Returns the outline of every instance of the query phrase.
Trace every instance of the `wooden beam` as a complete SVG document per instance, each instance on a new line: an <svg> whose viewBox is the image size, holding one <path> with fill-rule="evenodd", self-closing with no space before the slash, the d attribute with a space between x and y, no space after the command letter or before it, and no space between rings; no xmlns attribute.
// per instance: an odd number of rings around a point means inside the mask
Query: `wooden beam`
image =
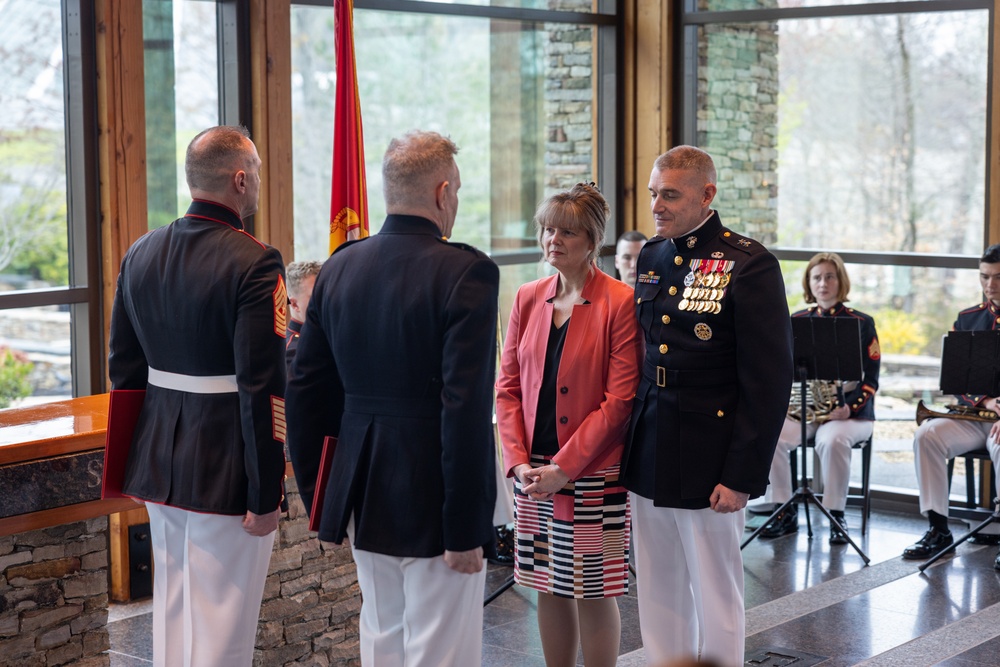
<svg viewBox="0 0 1000 667"><path fill-rule="evenodd" d="M655 157L670 148L672 97L671 93L672 69L672 3L665 3L658 0L631 0L625 4L625 133L623 149L625 153L625 200L624 229L637 229L649 236L655 233L646 195L647 180Z"/></svg>
<svg viewBox="0 0 1000 667"><path fill-rule="evenodd" d="M258 212L255 218L255 235L261 240L279 249L286 263L294 260L293 220L294 214L292 147L290 0L250 0L250 38L253 111L253 137L262 161L262 183Z"/></svg>
<svg viewBox="0 0 1000 667"><path fill-rule="evenodd" d="M98 0L95 4L97 32L97 58L99 149L102 253L102 284L105 332L109 329L111 308L121 260L131 244L148 230L145 148L144 63L141 2L120 2L116 0Z"/></svg>

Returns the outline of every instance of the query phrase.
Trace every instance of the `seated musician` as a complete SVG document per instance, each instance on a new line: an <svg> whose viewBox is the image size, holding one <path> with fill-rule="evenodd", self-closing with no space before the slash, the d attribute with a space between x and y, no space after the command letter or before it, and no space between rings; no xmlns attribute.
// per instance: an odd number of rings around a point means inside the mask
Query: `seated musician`
<svg viewBox="0 0 1000 667"><path fill-rule="evenodd" d="M903 559L926 559L954 542L948 526L948 507L949 483L947 471L947 460L987 446L996 472L1000 461L1000 448L997 443L1000 432L1000 423L963 418L942 418L925 420L916 431L913 444L918 485L920 510L929 520L929 529L919 541L903 550ZM958 331L979 331L1000 329L1000 243L986 249L979 262L979 277L984 296L983 302L959 313L952 329ZM997 397L964 395L956 397L962 406L1000 414ZM997 544L997 537L979 534L977 541ZM1000 474L996 474L997 492L1000 496ZM995 567L1000 570L1000 553L995 559Z"/></svg>
<svg viewBox="0 0 1000 667"><path fill-rule="evenodd" d="M877 390L880 365L880 348L873 317L845 306L850 288L850 281L842 258L834 253L818 253L808 263L802 280L805 302L817 305L794 313L791 317L844 317L857 319L860 323L863 375L861 382L847 382L843 384L843 404L832 406L828 413L818 416L807 425L807 436L814 437L816 451L820 459L823 476L823 504L840 525L830 525L829 544L846 544L848 528L844 513L850 478L850 463L853 446L872 437L874 422L874 395ZM786 417L773 458L765 501L783 504L793 496L788 453L801 445L801 423ZM792 504L768 523L760 534L763 538L773 538L798 531L797 505ZM789 414L801 407L793 396ZM798 385L792 395L798 396Z"/></svg>

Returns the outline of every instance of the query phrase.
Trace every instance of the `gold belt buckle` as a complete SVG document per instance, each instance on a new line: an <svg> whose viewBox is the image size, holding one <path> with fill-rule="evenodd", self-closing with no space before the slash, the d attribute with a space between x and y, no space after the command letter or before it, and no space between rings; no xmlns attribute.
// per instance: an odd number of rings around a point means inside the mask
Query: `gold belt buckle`
<svg viewBox="0 0 1000 667"><path fill-rule="evenodd" d="M656 383L658 387L666 387L666 368L657 365L656 370Z"/></svg>

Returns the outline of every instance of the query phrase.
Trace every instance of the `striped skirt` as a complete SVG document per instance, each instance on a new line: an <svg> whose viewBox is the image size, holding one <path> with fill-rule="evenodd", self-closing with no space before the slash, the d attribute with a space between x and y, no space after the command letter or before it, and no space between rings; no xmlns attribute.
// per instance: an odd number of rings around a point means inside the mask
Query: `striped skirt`
<svg viewBox="0 0 1000 667"><path fill-rule="evenodd" d="M572 518L558 519L553 514L553 500L535 501L526 496L518 479L514 477L516 546L515 561L515 581L524 586L561 597L591 599L620 596L628 593L628 572L630 529L630 510L627 492L619 480L619 464L569 483L557 495L572 496ZM531 456L531 467L546 465L551 457Z"/></svg>

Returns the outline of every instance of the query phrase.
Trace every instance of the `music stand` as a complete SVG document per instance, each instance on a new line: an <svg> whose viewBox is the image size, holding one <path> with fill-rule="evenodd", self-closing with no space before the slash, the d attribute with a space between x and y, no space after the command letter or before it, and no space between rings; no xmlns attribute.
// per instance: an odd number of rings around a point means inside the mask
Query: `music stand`
<svg viewBox="0 0 1000 667"><path fill-rule="evenodd" d="M941 391L948 394L964 394L990 396L1000 396L1000 331L953 331L944 336L940 386ZM1000 498L993 498L994 510L992 514L963 536L939 551L917 568L921 572L945 555L977 534L990 523L1000 520Z"/></svg>
<svg viewBox="0 0 1000 667"><path fill-rule="evenodd" d="M804 502L808 538L813 536L809 511L809 502L814 503L831 523L837 521L819 501L809 485L806 462L807 456L806 381L813 380L861 381L862 377L860 327L859 321L853 318L837 318L802 317L791 319L793 338L793 356L797 379L800 384L800 397L802 470L800 485L789 500L777 508L741 545L741 550L761 533L772 520L794 503ZM845 538L867 565L871 561L845 530Z"/></svg>

